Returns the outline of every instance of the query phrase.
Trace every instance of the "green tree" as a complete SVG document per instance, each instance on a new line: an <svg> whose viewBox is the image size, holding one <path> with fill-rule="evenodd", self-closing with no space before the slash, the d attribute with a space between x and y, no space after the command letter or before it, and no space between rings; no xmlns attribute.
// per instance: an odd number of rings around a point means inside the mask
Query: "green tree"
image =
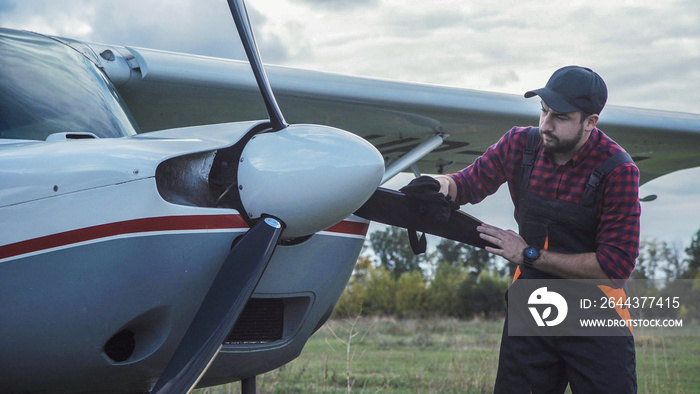
<svg viewBox="0 0 700 394"><path fill-rule="evenodd" d="M447 239L442 239L436 247L438 258L438 265L447 264L468 268L470 273L478 277L483 270L493 270L495 261L494 256L483 249Z"/></svg>
<svg viewBox="0 0 700 394"><path fill-rule="evenodd" d="M688 271L685 276L687 278L696 278L700 272L700 229L694 236L689 247L684 250L687 256L687 265Z"/></svg>
<svg viewBox="0 0 700 394"><path fill-rule="evenodd" d="M493 267L494 260L494 256L488 252L486 250L468 245L465 245L465 248L468 252L468 256L467 264L470 269L470 272L474 274L475 276L479 276L482 272L486 271L490 271L495 268Z"/></svg>
<svg viewBox="0 0 700 394"><path fill-rule="evenodd" d="M478 278L469 274L459 285L458 293L457 312L457 317L464 319L474 317L474 295L476 284Z"/></svg>
<svg viewBox="0 0 700 394"><path fill-rule="evenodd" d="M454 266L464 266L466 260L464 251L463 244L458 242L447 239L441 239L440 243L435 247L438 255L438 265L448 264Z"/></svg>
<svg viewBox="0 0 700 394"><path fill-rule="evenodd" d="M362 311L368 315L391 315L395 312L396 306L395 306L397 283L390 271L381 265L380 267L371 269L365 283L366 291Z"/></svg>
<svg viewBox="0 0 700 394"><path fill-rule="evenodd" d="M640 251L635 268L631 275L632 279L662 279L669 282L679 278L692 278L697 271L698 262L695 258L700 258L700 244L697 233L690 247L684 250L687 257L684 257L683 250L681 246L677 244L672 244L655 240L645 240L640 243Z"/></svg>
<svg viewBox="0 0 700 394"><path fill-rule="evenodd" d="M420 272L414 270L401 275L397 282L396 293L396 311L399 317L414 317L423 314L425 304L426 292L426 283Z"/></svg>
<svg viewBox="0 0 700 394"><path fill-rule="evenodd" d="M482 314L487 318L492 314L505 312L506 306L504 295L509 285L508 279L503 278L496 274L484 270L479 276L474 288L473 295L473 309L476 314Z"/></svg>
<svg viewBox="0 0 700 394"><path fill-rule="evenodd" d="M404 273L416 270L422 273L420 265L425 259L424 255L415 255L412 250L409 243L406 230L396 227L390 226L385 229L373 232L369 238L371 246L376 256L379 258L381 266L385 268L392 273L393 277L397 279Z"/></svg>
<svg viewBox="0 0 700 394"><path fill-rule="evenodd" d="M663 264L662 269L665 274L665 278L667 282L683 277L688 272L687 262L684 258L682 248L678 245L670 244L666 242L662 242L661 247L661 252Z"/></svg>
<svg viewBox="0 0 700 394"><path fill-rule="evenodd" d="M696 321L700 320L700 303L696 302L684 302L681 306L679 312L678 317L691 320ZM693 278L692 276L693 281L689 281L691 287L687 299L692 300L700 300L700 271Z"/></svg>
<svg viewBox="0 0 700 394"><path fill-rule="evenodd" d="M426 291L426 312L431 315L438 316L443 316L460 317L460 300L459 293L461 285L469 276L465 268L456 266L449 264L441 264L437 269L435 276L429 285Z"/></svg>
<svg viewBox="0 0 700 394"><path fill-rule="evenodd" d="M639 255L634 270L631 275L632 279L656 279L658 276L658 269L661 259L661 253L659 245L655 240L650 241L646 240L640 243Z"/></svg>
<svg viewBox="0 0 700 394"><path fill-rule="evenodd" d="M367 288L366 283L371 276L374 269L371 260L367 257L361 257L358 261L351 277L333 312L334 317L352 317L357 316L363 313L364 303L367 297Z"/></svg>
<svg viewBox="0 0 700 394"><path fill-rule="evenodd" d="M488 271L484 271L477 277L471 276L461 283L459 289L459 317L466 318L476 315L482 315L488 318L495 313L500 313L505 311L506 307L504 296L511 279L502 277L496 273Z"/></svg>

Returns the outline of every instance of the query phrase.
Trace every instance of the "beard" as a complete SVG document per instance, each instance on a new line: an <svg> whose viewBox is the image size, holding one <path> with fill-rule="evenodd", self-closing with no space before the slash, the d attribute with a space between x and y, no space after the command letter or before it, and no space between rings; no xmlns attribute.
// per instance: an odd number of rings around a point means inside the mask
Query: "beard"
<svg viewBox="0 0 700 394"><path fill-rule="evenodd" d="M552 135L549 133L540 131L540 138L545 152L556 153L568 153L575 149L583 137L584 129L582 124L575 136L569 139L561 139ZM543 137L545 134L550 140L546 142Z"/></svg>

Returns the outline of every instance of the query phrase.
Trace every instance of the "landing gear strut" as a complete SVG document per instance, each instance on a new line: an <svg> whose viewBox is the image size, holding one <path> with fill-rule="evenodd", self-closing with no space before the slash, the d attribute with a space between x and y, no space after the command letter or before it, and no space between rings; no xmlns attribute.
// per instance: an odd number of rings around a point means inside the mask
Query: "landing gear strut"
<svg viewBox="0 0 700 394"><path fill-rule="evenodd" d="M241 393L244 394L255 394L256 392L256 376L252 376L252 377L245 378L241 380Z"/></svg>

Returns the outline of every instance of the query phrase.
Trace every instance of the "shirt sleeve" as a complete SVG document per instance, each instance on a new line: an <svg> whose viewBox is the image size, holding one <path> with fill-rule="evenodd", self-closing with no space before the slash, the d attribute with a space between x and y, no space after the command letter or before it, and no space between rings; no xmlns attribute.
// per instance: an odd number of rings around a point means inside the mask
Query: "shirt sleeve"
<svg viewBox="0 0 700 394"><path fill-rule="evenodd" d="M607 176L603 186L603 199L601 203L601 215L597 237L598 246L596 256L604 272L613 280L627 280L633 270L639 253L641 208L638 195L639 183L639 170L633 163L625 163L614 170Z"/></svg>
<svg viewBox="0 0 700 394"><path fill-rule="evenodd" d="M485 153L476 159L473 164L456 173L450 175L457 185L457 195L456 202L461 205L468 203L475 204L497 191L502 184L512 177L516 168L513 164L521 161L524 146L529 128L512 128L497 142L488 148Z"/></svg>

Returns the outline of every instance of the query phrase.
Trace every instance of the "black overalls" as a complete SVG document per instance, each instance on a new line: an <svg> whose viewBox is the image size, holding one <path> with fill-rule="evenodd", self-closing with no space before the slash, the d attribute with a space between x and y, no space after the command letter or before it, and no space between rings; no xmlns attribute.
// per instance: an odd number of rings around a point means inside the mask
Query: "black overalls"
<svg viewBox="0 0 700 394"><path fill-rule="evenodd" d="M563 393L570 382L573 393L636 393L636 381L634 340L632 336L508 336L508 321L503 331L495 393ZM534 128L530 131L521 167L522 173L518 186L520 234L528 244L547 250L562 253L584 253L596 251L598 195L597 186L605 175L620 164L632 160L625 152L613 156L594 172L589 179L581 204L544 197L528 191L531 170L538 152L539 140L538 128ZM518 279L553 279L558 277L537 270L520 266Z"/></svg>

